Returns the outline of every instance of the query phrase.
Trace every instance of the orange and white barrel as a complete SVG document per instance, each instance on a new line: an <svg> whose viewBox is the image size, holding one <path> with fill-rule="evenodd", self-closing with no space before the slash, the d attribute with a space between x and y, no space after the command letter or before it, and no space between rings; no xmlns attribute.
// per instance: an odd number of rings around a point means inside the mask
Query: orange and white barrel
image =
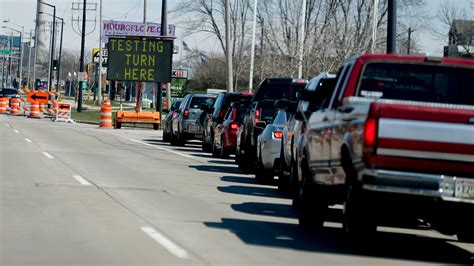
<svg viewBox="0 0 474 266"><path fill-rule="evenodd" d="M29 117L32 118L39 118L41 117L41 113L39 107L39 102L35 101L36 102L32 102L30 106Z"/></svg>
<svg viewBox="0 0 474 266"><path fill-rule="evenodd" d="M44 108L44 103L39 103L39 110L42 115L44 111L45 106Z"/></svg>
<svg viewBox="0 0 474 266"><path fill-rule="evenodd" d="M102 106L100 110L100 116L99 127L102 128L112 128L112 107L110 103L110 100L104 100L104 104Z"/></svg>
<svg viewBox="0 0 474 266"><path fill-rule="evenodd" d="M17 98L12 98L11 101L11 105L10 112L9 114L13 116L17 116L21 115L19 99Z"/></svg>
<svg viewBox="0 0 474 266"><path fill-rule="evenodd" d="M6 97L0 97L0 114L2 113L6 113L7 111L8 102L8 98Z"/></svg>

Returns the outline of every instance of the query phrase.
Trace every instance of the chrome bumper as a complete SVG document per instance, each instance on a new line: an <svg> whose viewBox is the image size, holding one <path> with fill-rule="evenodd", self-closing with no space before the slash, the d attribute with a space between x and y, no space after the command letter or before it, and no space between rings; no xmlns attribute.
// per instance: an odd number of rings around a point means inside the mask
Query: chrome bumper
<svg viewBox="0 0 474 266"><path fill-rule="evenodd" d="M406 172L386 170L381 170L365 169L362 174L363 189L372 191L396 193L439 198L445 201L469 203L474 204L474 198L470 198L460 197L456 191L458 184L467 181L472 182L474 179L470 178L456 177L441 175L416 173L412 172Z"/></svg>

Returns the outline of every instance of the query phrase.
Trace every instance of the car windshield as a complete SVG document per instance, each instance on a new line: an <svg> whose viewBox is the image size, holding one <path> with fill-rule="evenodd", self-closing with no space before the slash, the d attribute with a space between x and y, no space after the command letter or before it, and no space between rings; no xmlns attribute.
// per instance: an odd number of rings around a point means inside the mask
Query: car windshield
<svg viewBox="0 0 474 266"><path fill-rule="evenodd" d="M415 101L470 105L474 105L474 88L472 85L472 78L474 75L474 69L470 68L466 68L443 66L439 66L426 64L420 65L414 64L392 63L372 63L367 65L363 73L358 95L362 97L366 97L401 100L411 100Z"/></svg>
<svg viewBox="0 0 474 266"><path fill-rule="evenodd" d="M191 101L189 108L193 108L198 109L202 106L200 105L206 104L210 107L213 103L215 99L215 97L205 96L194 96Z"/></svg>
<svg viewBox="0 0 474 266"><path fill-rule="evenodd" d="M18 94L18 93L16 89L4 88L0 90L0 95L11 95Z"/></svg>

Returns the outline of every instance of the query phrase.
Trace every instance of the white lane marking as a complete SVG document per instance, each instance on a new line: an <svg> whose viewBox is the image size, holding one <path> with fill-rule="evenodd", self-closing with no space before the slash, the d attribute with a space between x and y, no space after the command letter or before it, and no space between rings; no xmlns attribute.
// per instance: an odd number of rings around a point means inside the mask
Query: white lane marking
<svg viewBox="0 0 474 266"><path fill-rule="evenodd" d="M32 143L32 142L29 138L25 138L25 142L26 141L30 143Z"/></svg>
<svg viewBox="0 0 474 266"><path fill-rule="evenodd" d="M19 131L15 129L14 132L17 133L21 133Z"/></svg>
<svg viewBox="0 0 474 266"><path fill-rule="evenodd" d="M79 175L73 175L72 177L78 181L81 185L89 186L93 185L91 183Z"/></svg>
<svg viewBox="0 0 474 266"><path fill-rule="evenodd" d="M54 159L54 157L50 154L47 152L42 152L43 155L50 159Z"/></svg>
<svg viewBox="0 0 474 266"><path fill-rule="evenodd" d="M148 146L153 147L157 149L172 153L178 155L182 157L193 159L196 159L196 157L179 152L169 149L161 147L147 143L140 141L132 139L130 139L130 141L142 144Z"/></svg>
<svg viewBox="0 0 474 266"><path fill-rule="evenodd" d="M188 259L189 257L187 251L180 247L172 241L159 232L153 228L144 226L145 227L141 227L141 230L161 245L171 253L177 257L183 259Z"/></svg>

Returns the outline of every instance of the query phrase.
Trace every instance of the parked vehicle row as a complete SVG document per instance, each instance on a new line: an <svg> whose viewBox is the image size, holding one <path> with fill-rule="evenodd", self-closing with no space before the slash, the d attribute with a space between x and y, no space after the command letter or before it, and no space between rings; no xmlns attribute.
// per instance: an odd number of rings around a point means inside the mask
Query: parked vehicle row
<svg viewBox="0 0 474 266"><path fill-rule="evenodd" d="M206 114L199 132L193 131L194 136L203 136L203 150L212 152L213 156L225 158L234 153L237 165L245 172L254 174L258 183L277 184L280 190L291 197L301 226L318 230L328 218L328 210L331 205L343 205L343 229L351 236L371 235L386 217L394 216L398 219L422 220L441 233L457 236L460 241L474 242L474 116L474 90L472 84L474 60L394 55L361 55L346 61L336 74L324 72L308 81L285 78L267 78L259 85L251 99L249 95L223 93L213 98L206 94L209 101L200 108ZM173 129L176 137L174 143L188 139L189 129L182 132ZM184 98L174 119L178 119L188 107L184 102L198 95ZM191 123L199 123L197 117Z"/></svg>

